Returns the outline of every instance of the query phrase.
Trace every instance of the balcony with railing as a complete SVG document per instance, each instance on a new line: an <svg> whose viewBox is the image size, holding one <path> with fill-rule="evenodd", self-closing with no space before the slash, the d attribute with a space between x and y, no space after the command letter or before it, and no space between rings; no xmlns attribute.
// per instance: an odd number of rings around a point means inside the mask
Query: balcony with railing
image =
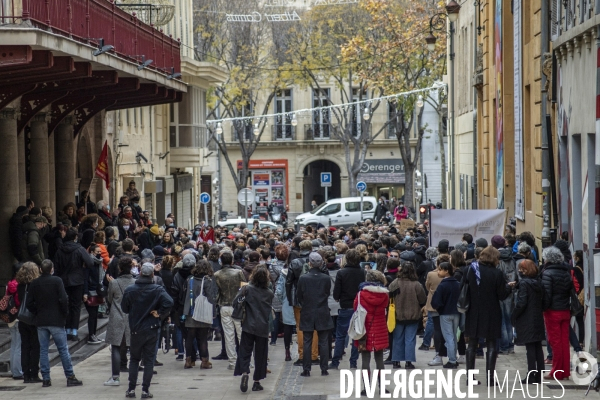
<svg viewBox="0 0 600 400"><path fill-rule="evenodd" d="M289 124L277 124L272 126L272 141L286 141L296 140L296 126Z"/></svg>
<svg viewBox="0 0 600 400"><path fill-rule="evenodd" d="M0 0L0 31L31 26L46 32L97 47L102 44L115 46L110 52L128 61L138 63L141 55L154 61L145 68L169 75L174 70L180 72L180 44L178 40L166 35L152 26L144 23L136 17L119 8L112 0Z"/></svg>

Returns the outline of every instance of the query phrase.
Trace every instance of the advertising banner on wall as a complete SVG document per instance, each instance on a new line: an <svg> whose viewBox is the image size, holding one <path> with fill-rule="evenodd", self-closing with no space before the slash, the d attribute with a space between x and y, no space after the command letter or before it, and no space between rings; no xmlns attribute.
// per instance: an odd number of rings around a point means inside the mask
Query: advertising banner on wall
<svg viewBox="0 0 600 400"><path fill-rule="evenodd" d="M503 117L503 112L502 105L503 101L502 92L503 67L502 50L502 0L496 0L495 21L494 27L495 59L496 91L496 171L496 189L497 205L498 209L504 208L504 174Z"/></svg>
<svg viewBox="0 0 600 400"><path fill-rule="evenodd" d="M386 183L395 184L405 184L405 173L403 161L399 158L395 158L392 159L365 160L358 175L358 180L366 182L368 184Z"/></svg>
<svg viewBox="0 0 600 400"><path fill-rule="evenodd" d="M515 217L523 220L525 215L523 169L523 124L522 101L522 10L522 0L513 0L514 44L514 142L515 164L514 168L515 186Z"/></svg>
<svg viewBox="0 0 600 400"><path fill-rule="evenodd" d="M449 241L450 247L461 242L464 233L470 233L474 239L484 238L490 243L493 236L498 235L504 236L504 231L507 211L503 209L477 210L460 210L432 209L430 212L430 233L431 237L430 244L435 247L440 240L445 239Z"/></svg>

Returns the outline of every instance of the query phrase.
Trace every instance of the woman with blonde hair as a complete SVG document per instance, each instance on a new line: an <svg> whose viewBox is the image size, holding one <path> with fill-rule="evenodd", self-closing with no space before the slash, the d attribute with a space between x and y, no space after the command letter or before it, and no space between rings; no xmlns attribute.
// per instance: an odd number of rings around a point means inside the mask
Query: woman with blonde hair
<svg viewBox="0 0 600 400"><path fill-rule="evenodd" d="M21 339L21 366L23 373L24 383L38 383L43 382L39 377L40 344L38 339L37 327L26 323L20 320L18 326ZM31 262L26 262L21 267L16 275L18 299L25 302L27 289L29 284L40 276L39 269L35 263Z"/></svg>

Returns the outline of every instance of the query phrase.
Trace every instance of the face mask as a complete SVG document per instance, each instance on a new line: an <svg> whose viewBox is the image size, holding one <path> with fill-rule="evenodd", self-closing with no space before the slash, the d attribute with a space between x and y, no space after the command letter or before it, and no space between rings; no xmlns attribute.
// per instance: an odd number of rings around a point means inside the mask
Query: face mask
<svg viewBox="0 0 600 400"><path fill-rule="evenodd" d="M407 234L405 237L406 240L409 240L410 238L409 234L408 236Z"/></svg>
<svg viewBox="0 0 600 400"><path fill-rule="evenodd" d="M128 231L130 227L129 225L125 225L124 227L123 225L123 229L126 231Z"/></svg>
<svg viewBox="0 0 600 400"><path fill-rule="evenodd" d="M252 235L253 239L257 240L255 239L257 239L257 235Z"/></svg>
<svg viewBox="0 0 600 400"><path fill-rule="evenodd" d="M195 231L195 234L198 235L200 234L200 231Z"/></svg>
<svg viewBox="0 0 600 400"><path fill-rule="evenodd" d="M139 275L139 269L136 265L135 267L132 267L131 272L131 274L135 276Z"/></svg>
<svg viewBox="0 0 600 400"><path fill-rule="evenodd" d="M139 207L139 203L133 203L133 205L137 207L138 205Z"/></svg>
<svg viewBox="0 0 600 400"><path fill-rule="evenodd" d="M106 206L107 213L109 210L110 212L110 206Z"/></svg>
<svg viewBox="0 0 600 400"><path fill-rule="evenodd" d="M132 212L126 212L125 215L127 218L131 218L132 216Z"/></svg>
<svg viewBox="0 0 600 400"><path fill-rule="evenodd" d="M283 236L285 238L289 237L288 236L288 233L284 233Z"/></svg>

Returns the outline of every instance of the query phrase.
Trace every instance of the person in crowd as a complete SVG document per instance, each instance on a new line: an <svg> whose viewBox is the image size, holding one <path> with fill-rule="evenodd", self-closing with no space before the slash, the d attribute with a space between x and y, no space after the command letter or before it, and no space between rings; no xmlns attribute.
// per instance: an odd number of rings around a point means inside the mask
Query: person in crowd
<svg viewBox="0 0 600 400"><path fill-rule="evenodd" d="M573 281L569 272L568 265L564 263L564 256L557 247L551 246L543 249L543 265L541 273L541 279L544 290L543 306L547 337L548 342L552 349L552 368L550 372L544 379L554 379L559 380L568 379L570 375L569 331L570 313L570 294L574 287Z"/></svg>
<svg viewBox="0 0 600 400"><path fill-rule="evenodd" d="M53 259L58 249L62 247L64 237L69 226L62 224L64 223L59 222L56 226L52 228L49 232L44 235L43 240L48 243L47 258L49 259Z"/></svg>
<svg viewBox="0 0 600 400"><path fill-rule="evenodd" d="M133 241L133 234L132 223L130 219L125 218L121 218L118 220L119 240L120 241L122 241L126 239L132 239Z"/></svg>
<svg viewBox="0 0 600 400"><path fill-rule="evenodd" d="M380 197L374 213L374 219L376 223L380 222L381 218L385 217L386 213L389 211L386 206L384 197Z"/></svg>
<svg viewBox="0 0 600 400"><path fill-rule="evenodd" d="M39 266L45 257L42 240L42 235L39 234L45 227L47 223L46 217L38 216L37 217L31 218L23 224L22 229L21 254L22 260L24 262L30 261L34 262Z"/></svg>
<svg viewBox="0 0 600 400"><path fill-rule="evenodd" d="M118 238L118 229L113 226L108 226L104 229L105 235L105 242L108 255L111 259L114 255L115 257L116 250L120 245ZM114 231L117 230L117 232Z"/></svg>
<svg viewBox="0 0 600 400"><path fill-rule="evenodd" d="M260 262L260 255L261 254L256 251L252 251L248 254L248 258L247 260L244 264L242 268L242 271L245 277L246 281L249 281L249 278L254 269L255 269Z"/></svg>
<svg viewBox="0 0 600 400"><path fill-rule="evenodd" d="M572 276L576 289L577 294L580 298L585 295L585 280L583 270L583 250L576 250L574 254L573 259L574 265L571 271ZM583 312L578 313L575 317L578 327L578 331L576 332L578 337L578 343L583 346L585 334L584 317Z"/></svg>
<svg viewBox="0 0 600 400"><path fill-rule="evenodd" d="M469 247L465 246L466 250L464 251L453 250L450 254L450 263L453 269L454 277L460 284L464 276L468 271L468 267L464 255L469 251ZM456 344L459 356L457 360L458 364L465 364L466 345L464 332L462 330ZM464 326L464 314L461 314L459 318L460 322L459 326Z"/></svg>
<svg viewBox="0 0 600 400"><path fill-rule="evenodd" d="M236 343L236 336L239 341L242 330L240 321L230 318L233 311L232 303L238 292L242 282L247 282L242 271L233 267L233 256L231 252L222 252L220 257L222 266L221 270L214 274L215 279L218 289L218 303L220 311L221 319L225 341L227 356L229 360L228 370L235 370L237 358L235 341Z"/></svg>
<svg viewBox="0 0 600 400"><path fill-rule="evenodd" d="M292 342L292 337L294 329L296 325L294 310L287 297L286 286L287 275L289 272L288 263L286 262L281 270L276 286L275 296L278 297L281 303L281 318L284 328L285 361L290 361L292 360L290 351ZM286 259L289 257L289 249L284 245L279 245L276 249L276 253L277 257L282 257Z"/></svg>
<svg viewBox="0 0 600 400"><path fill-rule="evenodd" d="M503 274L506 282L518 282L518 275L515 261L513 258L512 248L507 247L505 238L499 235L495 235L491 240L492 246L499 250L499 263L498 268ZM511 295L501 302L502 318L502 337L499 343L499 354L514 354L513 331L513 327L511 321L511 314L514 307L514 296Z"/></svg>
<svg viewBox="0 0 600 400"><path fill-rule="evenodd" d="M138 197L139 199L140 195L140 194L136 187L136 184L134 180L130 181L127 189L125 193L129 200L133 200L133 198Z"/></svg>
<svg viewBox="0 0 600 400"><path fill-rule="evenodd" d="M96 335L97 330L98 310L100 305L104 300L98 293L101 287L104 276L104 271L102 267L102 261L101 248L96 244L94 243L89 246L89 253L93 262L92 266L85 274L87 279L84 280L83 301L88 314L88 335L87 344L101 344L102 342Z"/></svg>
<svg viewBox="0 0 600 400"><path fill-rule="evenodd" d="M105 227L112 226L116 225L115 224L114 218L110 212L110 205L104 200L100 200L97 204L97 213L99 217L103 220L104 224Z"/></svg>
<svg viewBox="0 0 600 400"><path fill-rule="evenodd" d="M22 242L23 230L22 232L23 224L23 218L28 214L29 210L26 206L18 206L15 212L12 216L9 221L9 229L10 247L13 255L16 260L23 263L22 252Z"/></svg>
<svg viewBox="0 0 600 400"><path fill-rule="evenodd" d="M465 334L469 339L466 355L467 370L475 369L475 362L476 352L479 345L479 338L485 339L487 348L486 359L486 373L488 387L496 384L494 376L497 356L497 340L501 338L502 314L500 307L500 301L504 300L511 294L511 290L505 281L504 275L497 267L499 263L499 251L490 245L482 251L477 262L472 263L467 273L463 279L463 285L469 285L470 305L466 313Z"/></svg>
<svg viewBox="0 0 600 400"><path fill-rule="evenodd" d="M360 266L361 258L357 249L352 249L347 251L345 256L346 262L345 266L337 273L335 281L333 297L335 301L339 301L339 307L337 321L335 346L332 361L329 368L336 369L338 368L344 351L346 347L346 340L348 333L348 329L352 315L354 311L353 305L354 300L359 290L360 284L365 281L365 274ZM358 359L358 350L353 344L351 347L350 368L356 368Z"/></svg>
<svg viewBox="0 0 600 400"><path fill-rule="evenodd" d="M81 192L81 196L80 201L77 206L79 208L83 207L84 209L84 214L86 215L91 214L95 214L97 211L96 203L95 205L91 200L89 196L89 190L85 190Z"/></svg>
<svg viewBox="0 0 600 400"><path fill-rule="evenodd" d="M174 301L173 314L173 320L176 326L177 331L176 332L177 341L176 346L178 349L178 360L184 360L184 340L187 336L187 330L185 327L185 321L187 317L184 315L183 311L186 301L189 301L189 293L186 289L187 285L187 281L192 272L192 271L196 264L196 259L193 254L187 253L189 254L185 254L181 262L181 266L174 275L171 287L171 292L170 294Z"/></svg>
<svg viewBox="0 0 600 400"><path fill-rule="evenodd" d="M102 230L104 226L100 226L99 223L101 220L97 214L89 214L84 217L81 222L80 228L80 232L78 240L82 246L86 249L94 242L94 238L95 234L98 229Z"/></svg>
<svg viewBox="0 0 600 400"><path fill-rule="evenodd" d="M10 334L10 365L12 377L15 380L23 380L24 378L21 359L22 356L21 351L21 336L19 332L19 323L17 319L12 320L14 321L7 321ZM16 278L19 269L20 269L18 264L13 267L13 272L11 280L8 281L6 288L5 296L12 296L16 308L19 309L21 302L18 293L18 282Z"/></svg>
<svg viewBox="0 0 600 400"><path fill-rule="evenodd" d="M185 326L187 331L186 344L186 360L184 368L191 368L195 366L196 356L196 352L194 348L194 339L196 343L201 360L200 369L211 369L213 364L209 361L208 340L208 335L212 325L212 318L210 323L193 319L197 299L200 295L206 297L211 305L213 317L215 314L215 307L218 288L213 277L213 273L212 268L209 262L205 260L199 260L194 267L185 287L186 299L183 309L183 314L185 317Z"/></svg>
<svg viewBox="0 0 600 400"><path fill-rule="evenodd" d="M395 223L399 223L401 220L409 218L408 217L408 208L405 207L403 202L401 200L396 207L395 205L394 212Z"/></svg>
<svg viewBox="0 0 600 400"><path fill-rule="evenodd" d="M310 268L308 272L300 276L298 281L296 294L298 303L301 308L299 329L303 332L303 345L304 349L303 354L303 371L301 375L306 377L310 375L312 361L311 354L313 338L313 332L317 331L321 373L324 376L328 375L328 357L329 353L328 344L328 338L329 332L333 327L333 323L329 314L328 297L331 291L331 280L329 276L321 271L323 264L323 259L318 253L312 252L309 256L309 264Z"/></svg>
<svg viewBox="0 0 600 400"><path fill-rule="evenodd" d="M443 368L454 369L458 368L457 355L457 333L460 319L460 315L457 309L457 303L460 292L460 284L454 276L454 268L452 264L447 262L442 262L437 271L438 276L442 279L437 288L431 300L431 307L437 310L439 314L441 328L447 350L448 361Z"/></svg>
<svg viewBox="0 0 600 400"><path fill-rule="evenodd" d="M69 311L66 317L65 327L68 340L76 340L79 326L82 301L87 300L88 293L84 292L86 285L87 276L94 264L92 258L81 244L77 243L77 231L74 229L69 229L65 235L63 246L57 252L54 259L54 263L55 269L54 274L62 279L68 298L68 307Z"/></svg>
<svg viewBox="0 0 600 400"><path fill-rule="evenodd" d="M24 383L39 383L43 381L39 378L40 344L38 337L37 327L25 321L18 321L18 329L20 337L21 349L21 357L20 364L23 375ZM39 266L32 262L24 262L16 274L17 290L17 298L19 301L19 307L21 301L26 301L26 294L31 283L40 276Z"/></svg>
<svg viewBox="0 0 600 400"><path fill-rule="evenodd" d="M102 267L104 271L106 271L110 262L110 257L107 248L105 244L106 240L106 235L104 230L97 230L94 236L93 244L96 244L100 249L100 256L102 260Z"/></svg>
<svg viewBox="0 0 600 400"><path fill-rule="evenodd" d="M144 264L141 269L139 279L132 285L125 289L121 305L122 311L128 314L129 324L131 335L131 345L130 349L131 357L129 372L129 387L126 393L126 397L135 399L135 390L138 376L139 364L143 359L144 369L142 384L142 398L149 398L153 397L149 390L153 373L158 335L161 325L161 319L167 318L173 305L173 300L166 292L163 287L154 283L154 267L149 264Z"/></svg>
<svg viewBox="0 0 600 400"><path fill-rule="evenodd" d="M266 265L269 271L270 280L273 290L275 292L277 283L281 274L281 272L286 265L289 254L287 246L283 244L281 244L275 247L274 260L273 260L267 264L264 256L270 255L269 249L261 249L261 258L266 262L262 265ZM273 322L273 329L271 333L270 345L276 346L278 336L280 331L281 322L282 306L281 300L276 296L274 296L272 306L274 315Z"/></svg>
<svg viewBox="0 0 600 400"><path fill-rule="evenodd" d="M366 273L366 280L358 286L360 290L354 301L355 311L359 304L367 311L365 319L365 328L366 332L364 337L355 343L361 355L362 365L362 371L367 370L370 377L370 369L371 353L373 351L376 369L381 370L385 369L383 358L383 351L389 346L388 339L386 311L389 303L389 292L386 287L387 281L384 275L380 271L374 270L368 270ZM366 395L366 391L362 391L361 395Z"/></svg>
<svg viewBox="0 0 600 400"><path fill-rule="evenodd" d="M442 279L439 276L437 272L439 265L443 262L450 262L451 259L448 253L443 253L436 258L436 270L429 272L426 280L425 289L427 292L427 300L425 308L428 316L432 320L433 330L432 332L436 353L433 359L427 363L430 366L443 366L443 357L447 357L447 350L441 329L441 326L438 311L431 306L431 301L438 286ZM439 244L443 244L441 240ZM438 252L440 246L438 244Z"/></svg>
<svg viewBox="0 0 600 400"><path fill-rule="evenodd" d="M300 251L297 258L292 261L286 278L286 293L288 300L291 300L294 310L298 343L304 343L304 332L299 328L301 313L301 308L298 303L296 295L299 278L309 270L304 266L308 264L308 258L312 250L312 242L309 240L304 240L299 243ZM311 355L312 359L316 361L318 357L318 341L316 332L313 336ZM299 358L294 365L299 366L303 366L304 352L303 345L298 347Z"/></svg>
<svg viewBox="0 0 600 400"><path fill-rule="evenodd" d="M545 368L544 361L544 356L542 348L542 342L545 338L543 311L543 307L544 289L541 282L538 278L538 269L536 265L533 261L526 259L519 263L518 271L521 276L516 286L518 289L514 309L512 313L513 325L515 327L516 335L515 344L525 345L528 371L527 375L522 381L523 384L541 384L542 380L542 372Z"/></svg>
<svg viewBox="0 0 600 400"><path fill-rule="evenodd" d="M67 379L67 386L82 386L82 381L78 380L74 374L68 347L65 327L67 315L69 311L69 299L62 280L56 276L53 276L54 268L52 261L45 259L40 266L41 276L30 283L24 296L27 308L35 317L35 321L40 348L40 367L43 381L42 387L51 387L50 367L49 356L48 357L51 336L59 352L64 373Z"/></svg>
<svg viewBox="0 0 600 400"><path fill-rule="evenodd" d="M337 319L339 308L339 303L333 297L333 291L335 287L335 281L340 268L336 260L336 253L332 250L323 251L325 264L332 283L331 287L331 291L328 298L328 303L333 324L333 328L330 330L328 339L329 359L333 359L333 344L335 343L335 339L337 323Z"/></svg>
<svg viewBox="0 0 600 400"><path fill-rule="evenodd" d="M416 339L418 326L422 316L421 309L427 301L427 296L423 288L418 281L413 263L405 260L402 264L397 278L390 284L388 288L390 296L394 298L394 303L398 305L396 308L396 325L393 336L394 341L392 358L395 368L400 368L400 363L405 362L405 369L414 369L415 367L413 363L416 362Z"/></svg>
<svg viewBox="0 0 600 400"><path fill-rule="evenodd" d="M130 257L121 257L118 264L120 272L118 278L109 277L109 284L107 296L107 300L111 307L107 328L105 342L111 345L111 358L112 376L103 384L106 386L119 386L122 359L121 355L124 350L131 345L130 339L131 335L128 316L122 310L121 305L125 289L134 284L135 280L131 274L132 267L138 263Z"/></svg>
<svg viewBox="0 0 600 400"><path fill-rule="evenodd" d="M219 263L219 256L220 250L218 246L217 245L213 245L209 250L208 255L207 253L207 258L213 270L213 273L215 273L221 269L221 265Z"/></svg>
<svg viewBox="0 0 600 400"><path fill-rule="evenodd" d="M164 248L167 252L171 252L171 248L175 245L175 242L172 233L169 231L165 231L163 235L162 240L160 244L160 246Z"/></svg>
<svg viewBox="0 0 600 400"><path fill-rule="evenodd" d="M266 378L267 372L269 324L269 316L274 293L269 287L270 280L267 268L263 265L259 265L251 274L249 284L242 289L245 297L245 315L241 323L242 332L239 347L239 356L236 361L234 372L234 376L242 376L240 387L242 392L247 392L250 369L250 362L253 353L255 362L252 391L263 391L260 381Z"/></svg>

